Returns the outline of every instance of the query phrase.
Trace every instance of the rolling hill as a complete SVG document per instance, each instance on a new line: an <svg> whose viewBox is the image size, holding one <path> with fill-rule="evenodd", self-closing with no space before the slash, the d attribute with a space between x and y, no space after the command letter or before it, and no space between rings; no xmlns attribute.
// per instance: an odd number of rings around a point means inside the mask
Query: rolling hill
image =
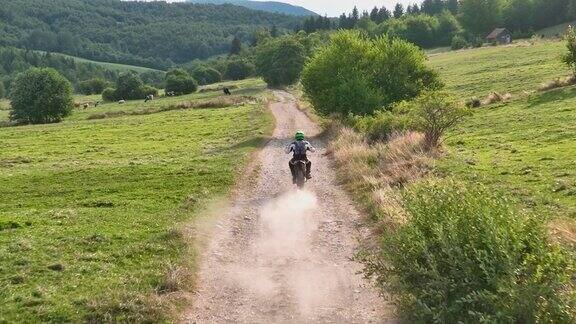
<svg viewBox="0 0 576 324"><path fill-rule="evenodd" d="M261 1L239 0L190 0L187 2L202 4L230 4L245 7L251 9L264 11L268 12L299 16L306 16L317 15L316 13L305 8L299 6L291 5L286 3L273 1Z"/></svg>
<svg viewBox="0 0 576 324"><path fill-rule="evenodd" d="M165 69L175 64L208 57L228 52L233 34L239 37L245 42L249 42L254 31L261 27L277 26L280 31L293 28L301 22L301 17L265 12L232 5L222 6L207 4L125 1L115 0L60 0L48 1L18 0L4 3L0 8L0 46L10 46L20 48L62 53L95 61L119 63L161 69Z"/></svg>

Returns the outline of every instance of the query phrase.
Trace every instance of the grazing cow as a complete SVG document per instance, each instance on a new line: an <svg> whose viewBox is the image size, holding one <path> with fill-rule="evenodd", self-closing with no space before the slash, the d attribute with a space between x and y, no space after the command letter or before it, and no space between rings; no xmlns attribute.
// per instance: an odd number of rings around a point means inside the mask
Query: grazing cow
<svg viewBox="0 0 576 324"><path fill-rule="evenodd" d="M175 96L175 92L173 91L169 91L171 92L166 92L166 96Z"/></svg>
<svg viewBox="0 0 576 324"><path fill-rule="evenodd" d="M149 95L147 95L145 99L145 103L146 102L154 100L154 96L151 94Z"/></svg>
<svg viewBox="0 0 576 324"><path fill-rule="evenodd" d="M126 101L122 99L123 100L119 100L118 103L119 104L125 104Z"/></svg>
<svg viewBox="0 0 576 324"><path fill-rule="evenodd" d="M231 95L231 93L228 87L224 87L223 90L224 94L227 95Z"/></svg>
<svg viewBox="0 0 576 324"><path fill-rule="evenodd" d="M84 109L88 109L89 107L89 103L84 103L83 107Z"/></svg>

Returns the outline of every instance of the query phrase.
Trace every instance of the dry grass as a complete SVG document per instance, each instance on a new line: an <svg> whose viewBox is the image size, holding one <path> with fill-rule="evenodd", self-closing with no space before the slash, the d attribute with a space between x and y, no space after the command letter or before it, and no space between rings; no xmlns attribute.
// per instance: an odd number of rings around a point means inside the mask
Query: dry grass
<svg viewBox="0 0 576 324"><path fill-rule="evenodd" d="M572 249L576 249L576 221L572 219L564 218L556 219L549 222L548 225L550 236L554 241L561 243L572 248Z"/></svg>
<svg viewBox="0 0 576 324"><path fill-rule="evenodd" d="M360 134L349 128L336 126L337 130L333 132L334 141L332 142L331 149L340 174L353 191L362 199L361 203L368 209L378 222L377 227L378 231L392 230L405 222L407 218L402 205L402 199L397 188L401 188L426 176L431 171L431 161L439 152L424 150L423 135L415 132L395 133L387 142L371 144Z"/></svg>
<svg viewBox="0 0 576 324"><path fill-rule="evenodd" d="M501 94L497 92L491 92L485 99L481 101L481 105L483 106L490 105L495 103L508 101L512 99L512 95L509 93Z"/></svg>
<svg viewBox="0 0 576 324"><path fill-rule="evenodd" d="M574 75L562 78L557 78L553 80L544 83L539 86L538 89L540 91L546 91L554 89L568 86L573 85L576 83L576 78Z"/></svg>

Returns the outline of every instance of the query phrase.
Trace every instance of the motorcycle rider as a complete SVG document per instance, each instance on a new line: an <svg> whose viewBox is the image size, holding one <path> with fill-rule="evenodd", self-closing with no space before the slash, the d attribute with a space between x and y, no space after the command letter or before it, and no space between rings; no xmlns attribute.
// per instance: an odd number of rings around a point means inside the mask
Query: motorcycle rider
<svg viewBox="0 0 576 324"><path fill-rule="evenodd" d="M289 165L294 183L295 179L294 161L306 161L306 175L305 175L308 180L311 179L311 161L308 160L307 155L307 151L314 152L317 150L307 141L305 141L305 135L303 131L297 131L295 135L295 141L289 144L285 149L286 154L293 152L293 158L290 160Z"/></svg>

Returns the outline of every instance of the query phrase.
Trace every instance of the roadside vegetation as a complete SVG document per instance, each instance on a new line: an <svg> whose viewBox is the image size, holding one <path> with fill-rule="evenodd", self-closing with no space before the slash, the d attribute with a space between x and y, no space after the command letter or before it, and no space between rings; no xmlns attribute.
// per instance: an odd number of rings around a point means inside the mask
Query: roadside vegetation
<svg viewBox="0 0 576 324"><path fill-rule="evenodd" d="M304 69L302 90L319 113L332 119L332 151L340 174L348 188L373 217L375 231L380 237L358 257L366 263L366 274L376 279L384 291L394 292L401 317L411 322L546 322L569 323L575 320L574 252L570 244L574 242L572 183L575 177L570 171L572 149L568 147L575 137L569 124L574 118L571 107L572 89L568 88L543 93L536 91L542 82L568 75L571 71L563 65L558 51L565 45L559 42L436 54L429 65L438 66L439 79L446 82L445 90L459 98L451 100L449 94L437 92L441 85L427 91L416 92L396 102L375 104L371 110L354 109L354 105L362 100L340 100L338 86L345 88L356 75L341 79L333 78L333 83L315 82L316 92L307 87L307 71L317 69L326 53L332 51L346 57L353 46L337 46L336 41L319 50ZM467 97L488 95L498 86L519 95L507 101L491 102L476 110L463 107ZM315 93L327 93L333 93L331 108L315 104ZM382 93L393 99L396 89L385 89ZM486 69L496 61L503 71ZM339 64L330 71L337 75L340 67L347 64ZM546 48L550 43L558 50L554 52ZM396 65L407 65L398 59Z"/></svg>
<svg viewBox="0 0 576 324"><path fill-rule="evenodd" d="M226 195L251 152L265 140L272 128L272 119L265 107L265 86L260 80L248 80L228 85L235 88L233 96L248 96L252 97L232 105L208 105L202 109L195 108L160 111L148 114L121 115L114 118L92 119L92 115L122 110L127 112L187 103L220 101L221 91L209 91L178 97L166 97L146 103L142 101L129 101L125 104L111 103L85 109L76 109L58 124L0 127L0 194L3 198L0 202L0 322L125 322L162 321L174 316L178 305L184 300L185 292L193 287L193 271L195 264L194 236L186 230L187 226L210 201Z"/></svg>

